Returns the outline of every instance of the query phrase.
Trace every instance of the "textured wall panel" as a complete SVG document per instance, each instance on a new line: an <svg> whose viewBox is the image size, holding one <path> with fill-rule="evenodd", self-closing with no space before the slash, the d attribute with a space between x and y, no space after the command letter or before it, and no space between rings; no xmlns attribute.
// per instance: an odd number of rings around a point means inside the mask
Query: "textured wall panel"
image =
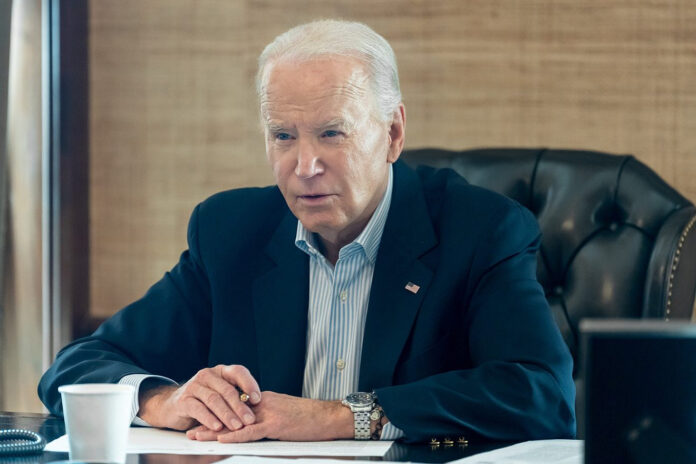
<svg viewBox="0 0 696 464"><path fill-rule="evenodd" d="M253 80L256 58L265 44L277 34L298 23L321 17L340 17L367 22L391 42L397 54L407 112L407 146L461 148L492 146L545 146L593 149L636 155L694 201L696 196L696 3L689 0L582 0L454 1L346 0L337 2L265 0L150 0L90 1L90 114L91 308L95 315L108 315L139 296L174 263L185 244L185 227L193 206L210 194L221 189L271 183L257 121Z"/></svg>

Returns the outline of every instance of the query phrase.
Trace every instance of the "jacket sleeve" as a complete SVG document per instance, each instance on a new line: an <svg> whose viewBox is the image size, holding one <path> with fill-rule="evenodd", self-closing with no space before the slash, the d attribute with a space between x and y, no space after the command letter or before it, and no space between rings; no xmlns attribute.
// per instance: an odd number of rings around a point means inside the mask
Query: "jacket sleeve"
<svg viewBox="0 0 696 464"><path fill-rule="evenodd" d="M209 348L211 311L209 286L204 267L199 257L197 222L199 207L192 214L188 229L188 239L189 249L182 254L177 265L158 282L139 300L124 308L101 325L92 335L72 342L59 352L54 363L44 374L38 386L39 397L52 414L62 415L62 406L58 387L65 384L86 383L116 383L123 377L130 374L148 374L159 375L179 381L188 379L206 363Z"/></svg>
<svg viewBox="0 0 696 464"><path fill-rule="evenodd" d="M406 442L427 441L435 437L461 437L500 440L525 440L555 438L569 438L575 436L574 385L572 377L572 358L551 315L544 293L536 278L536 255L539 244L538 226L532 215L519 204L496 216L477 246L471 266L473 275L478 276L467 302L456 302L454 310L465 313L448 356L467 356L466 367L443 372L400 385L376 389L379 400L388 418L405 433Z"/></svg>

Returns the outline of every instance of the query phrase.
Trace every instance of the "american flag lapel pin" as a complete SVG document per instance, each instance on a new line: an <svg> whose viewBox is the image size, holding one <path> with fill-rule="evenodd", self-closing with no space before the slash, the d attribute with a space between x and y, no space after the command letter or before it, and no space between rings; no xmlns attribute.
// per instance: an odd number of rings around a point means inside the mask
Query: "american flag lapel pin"
<svg viewBox="0 0 696 464"><path fill-rule="evenodd" d="M419 291L420 287L419 285L414 284L414 283L409 281L406 285L405 288L405 289L414 294L415 294Z"/></svg>

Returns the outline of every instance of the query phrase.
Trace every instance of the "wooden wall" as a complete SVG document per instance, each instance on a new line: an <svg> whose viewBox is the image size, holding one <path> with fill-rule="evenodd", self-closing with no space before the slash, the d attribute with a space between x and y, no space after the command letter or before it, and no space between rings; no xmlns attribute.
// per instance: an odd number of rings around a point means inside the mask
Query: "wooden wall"
<svg viewBox="0 0 696 464"><path fill-rule="evenodd" d="M257 55L271 38L296 24L321 17L339 17L367 22L390 41L397 53L407 114L407 147L437 146L460 149L473 147L514 146L581 148L635 154L691 199L696 199L696 3L691 0L342 0L338 1L234 0L91 0L89 4L90 222L90 309L95 316L106 316L138 297L174 263L185 246L186 223L193 206L211 193L228 188L271 183L257 120L253 81Z"/></svg>

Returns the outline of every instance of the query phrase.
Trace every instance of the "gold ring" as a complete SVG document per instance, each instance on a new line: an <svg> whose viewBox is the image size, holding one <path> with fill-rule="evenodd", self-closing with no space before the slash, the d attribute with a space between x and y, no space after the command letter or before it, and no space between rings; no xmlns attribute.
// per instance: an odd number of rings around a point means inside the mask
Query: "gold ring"
<svg viewBox="0 0 696 464"><path fill-rule="evenodd" d="M249 399L249 395L246 393L241 393L239 397L242 402L246 403Z"/></svg>

